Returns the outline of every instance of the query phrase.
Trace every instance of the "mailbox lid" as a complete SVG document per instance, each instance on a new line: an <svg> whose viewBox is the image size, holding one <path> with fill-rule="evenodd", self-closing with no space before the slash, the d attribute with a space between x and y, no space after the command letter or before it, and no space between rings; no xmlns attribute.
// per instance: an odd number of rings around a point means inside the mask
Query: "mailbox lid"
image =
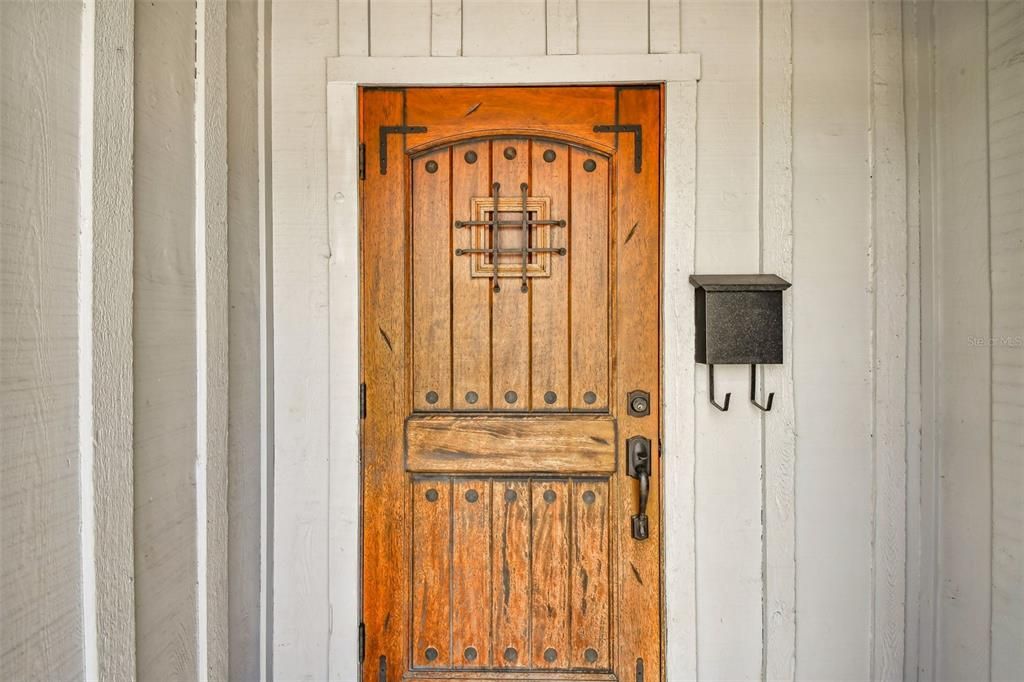
<svg viewBox="0 0 1024 682"><path fill-rule="evenodd" d="M774 274L742 274L722 275L690 275L689 280L694 287L708 291L781 291L790 287L791 283Z"/></svg>

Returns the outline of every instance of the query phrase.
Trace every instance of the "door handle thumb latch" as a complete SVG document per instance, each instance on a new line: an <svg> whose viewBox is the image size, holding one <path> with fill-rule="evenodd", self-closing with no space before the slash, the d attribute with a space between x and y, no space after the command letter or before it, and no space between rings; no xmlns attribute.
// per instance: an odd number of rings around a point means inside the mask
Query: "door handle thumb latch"
<svg viewBox="0 0 1024 682"><path fill-rule="evenodd" d="M651 460L651 441L643 436L635 436L628 439L626 444L627 454L627 474L631 477L639 480L639 511L631 517L632 537L637 540L646 540L649 536L649 522L646 510L650 492Z"/></svg>

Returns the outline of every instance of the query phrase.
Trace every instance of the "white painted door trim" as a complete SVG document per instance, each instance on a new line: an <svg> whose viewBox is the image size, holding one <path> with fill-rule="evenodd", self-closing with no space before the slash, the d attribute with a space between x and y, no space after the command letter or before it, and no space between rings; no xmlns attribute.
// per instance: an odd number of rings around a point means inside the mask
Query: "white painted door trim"
<svg viewBox="0 0 1024 682"><path fill-rule="evenodd" d="M688 54L549 56L496 58L448 57L341 57L328 60L327 74L329 237L329 358L329 469L328 538L329 592L331 620L328 661L330 679L350 681L358 679L359 565L359 316L358 87L380 85L543 85L550 84L664 82L666 86L664 138L663 275L663 450L666 679L676 682L696 679L696 614L694 492L694 452L695 448L693 294L687 279L695 267L696 87L700 74L700 55Z"/></svg>

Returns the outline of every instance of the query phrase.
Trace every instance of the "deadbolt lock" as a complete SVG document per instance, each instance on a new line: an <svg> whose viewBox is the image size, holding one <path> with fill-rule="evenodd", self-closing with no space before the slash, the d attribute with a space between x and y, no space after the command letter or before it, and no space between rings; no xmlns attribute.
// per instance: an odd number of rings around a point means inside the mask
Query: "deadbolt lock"
<svg viewBox="0 0 1024 682"><path fill-rule="evenodd" d="M634 390L627 393L627 408L629 416L638 417L643 417L650 415L650 396L648 392L640 390Z"/></svg>

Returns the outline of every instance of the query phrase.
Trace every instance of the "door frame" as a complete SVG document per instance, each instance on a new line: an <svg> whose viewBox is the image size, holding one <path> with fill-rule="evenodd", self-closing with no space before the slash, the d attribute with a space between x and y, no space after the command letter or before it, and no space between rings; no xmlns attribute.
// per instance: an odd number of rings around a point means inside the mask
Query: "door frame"
<svg viewBox="0 0 1024 682"><path fill-rule="evenodd" d="M331 679L358 679L359 662L353 648L359 640L360 576L360 466L359 309L360 305L359 196L359 87L366 86L547 85L665 83L662 260L662 491L665 679L696 679L695 466L695 431L694 298L688 278L695 268L697 83L700 77L700 55L691 54L620 55L507 57L340 57L327 60L327 143L329 358L353 358L353 362L329 362L329 408L327 542L331 628L327 657Z"/></svg>

